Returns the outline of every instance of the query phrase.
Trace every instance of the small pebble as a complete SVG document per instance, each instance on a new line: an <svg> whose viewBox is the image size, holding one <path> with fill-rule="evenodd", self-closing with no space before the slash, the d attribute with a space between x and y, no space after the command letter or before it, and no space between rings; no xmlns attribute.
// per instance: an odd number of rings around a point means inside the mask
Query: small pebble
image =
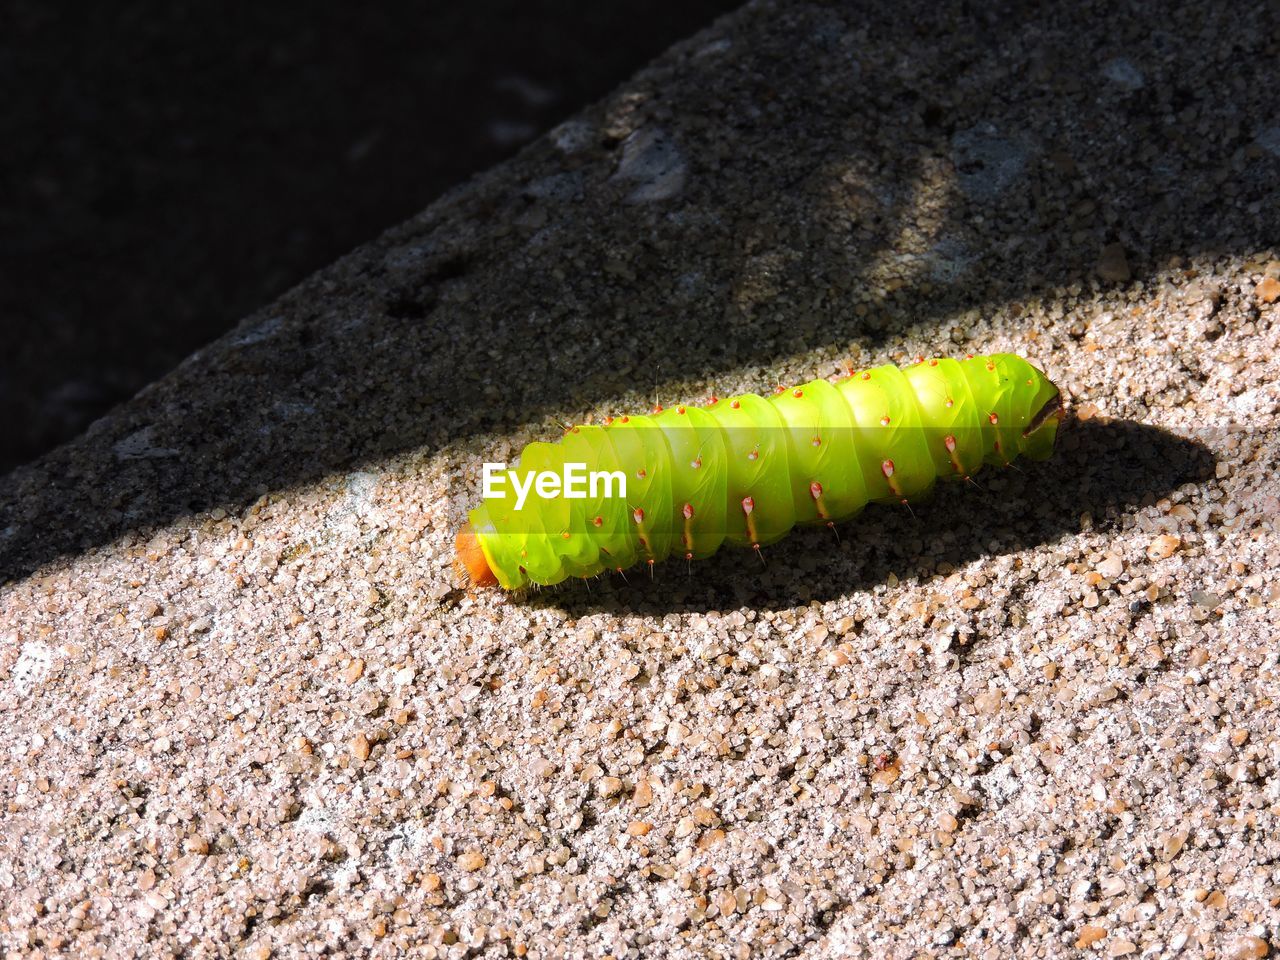
<svg viewBox="0 0 1280 960"><path fill-rule="evenodd" d="M1266 940L1257 936L1247 936L1235 940L1228 947L1225 955L1228 960L1260 960L1270 955L1270 947Z"/></svg>
<svg viewBox="0 0 1280 960"><path fill-rule="evenodd" d="M1166 559L1171 556L1181 545L1181 539L1172 535L1165 534L1155 537L1150 543L1147 550L1148 557L1153 560Z"/></svg>
<svg viewBox="0 0 1280 960"><path fill-rule="evenodd" d="M1190 592L1189 597L1194 604L1207 610L1211 610L1217 607L1221 602L1219 597L1212 593L1196 589Z"/></svg>
<svg viewBox="0 0 1280 960"><path fill-rule="evenodd" d="M343 677L347 683L353 683L361 678L365 670L365 660L356 658L351 661L343 672Z"/></svg>
<svg viewBox="0 0 1280 960"><path fill-rule="evenodd" d="M371 744L365 733L359 733L350 741L349 748L353 756L360 761L364 761L369 758L371 751Z"/></svg>
<svg viewBox="0 0 1280 960"><path fill-rule="evenodd" d="M1099 574L1109 581L1114 581L1118 579L1124 570L1124 565L1122 560L1117 556L1113 554L1108 554L1098 565L1096 569Z"/></svg>
<svg viewBox="0 0 1280 960"><path fill-rule="evenodd" d="M1075 944L1076 947L1082 949L1090 947L1095 943L1107 937L1108 933L1107 929L1099 925L1085 924L1080 929Z"/></svg>

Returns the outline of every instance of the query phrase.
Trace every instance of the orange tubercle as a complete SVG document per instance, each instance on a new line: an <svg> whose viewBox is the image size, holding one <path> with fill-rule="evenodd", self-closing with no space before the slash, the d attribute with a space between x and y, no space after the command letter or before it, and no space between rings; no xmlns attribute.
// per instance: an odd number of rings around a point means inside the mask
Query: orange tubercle
<svg viewBox="0 0 1280 960"><path fill-rule="evenodd" d="M470 524L466 523L458 532L455 539L455 566L464 572L475 587L491 587L499 585L497 579L489 565L479 542Z"/></svg>

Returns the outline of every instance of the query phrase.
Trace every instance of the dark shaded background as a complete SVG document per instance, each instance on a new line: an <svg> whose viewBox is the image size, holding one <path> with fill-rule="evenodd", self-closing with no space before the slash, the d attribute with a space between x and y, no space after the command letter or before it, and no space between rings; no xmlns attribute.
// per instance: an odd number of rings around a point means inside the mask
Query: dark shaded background
<svg viewBox="0 0 1280 960"><path fill-rule="evenodd" d="M554 0L481 0L465 4L274 4L229 6L137 0L104 6L8 4L0 37L0 88L7 92L0 122L0 410L0 474L83 431L91 421L303 277L427 205L442 191L491 165L608 90L671 44L739 4L734 0L622 0L608 4Z"/></svg>

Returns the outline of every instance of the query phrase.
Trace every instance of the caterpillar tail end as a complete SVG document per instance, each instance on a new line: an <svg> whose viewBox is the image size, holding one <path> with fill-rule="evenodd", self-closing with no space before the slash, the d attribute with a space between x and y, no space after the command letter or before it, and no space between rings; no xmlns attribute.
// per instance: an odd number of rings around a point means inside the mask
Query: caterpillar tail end
<svg viewBox="0 0 1280 960"><path fill-rule="evenodd" d="M486 558L472 527L468 521L458 532L455 539L455 567L473 586L481 588L494 587L498 585L498 581Z"/></svg>

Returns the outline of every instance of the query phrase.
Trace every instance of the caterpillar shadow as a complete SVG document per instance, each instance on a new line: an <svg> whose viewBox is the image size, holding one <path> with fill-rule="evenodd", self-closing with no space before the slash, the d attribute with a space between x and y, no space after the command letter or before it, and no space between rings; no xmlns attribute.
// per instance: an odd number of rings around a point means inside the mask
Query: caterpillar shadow
<svg viewBox="0 0 1280 960"><path fill-rule="evenodd" d="M802 528L766 550L764 564L751 552L726 547L709 560L690 566L672 560L656 567L652 581L636 570L627 581L616 575L589 582L575 581L528 595L526 603L557 608L575 617L595 612L635 615L700 612L741 607L781 609L834 599L884 583L892 575L903 581L930 579L982 559L1048 546L1080 530L1083 514L1089 513L1095 526L1120 530L1132 523L1133 508L1151 504L1185 484L1205 483L1214 476L1214 457L1203 443L1131 421L1073 423L1052 461L1019 464L1019 470L985 471L976 478L982 489L960 484L940 484L932 499L907 511L875 504L839 529L839 542L826 528Z"/></svg>

